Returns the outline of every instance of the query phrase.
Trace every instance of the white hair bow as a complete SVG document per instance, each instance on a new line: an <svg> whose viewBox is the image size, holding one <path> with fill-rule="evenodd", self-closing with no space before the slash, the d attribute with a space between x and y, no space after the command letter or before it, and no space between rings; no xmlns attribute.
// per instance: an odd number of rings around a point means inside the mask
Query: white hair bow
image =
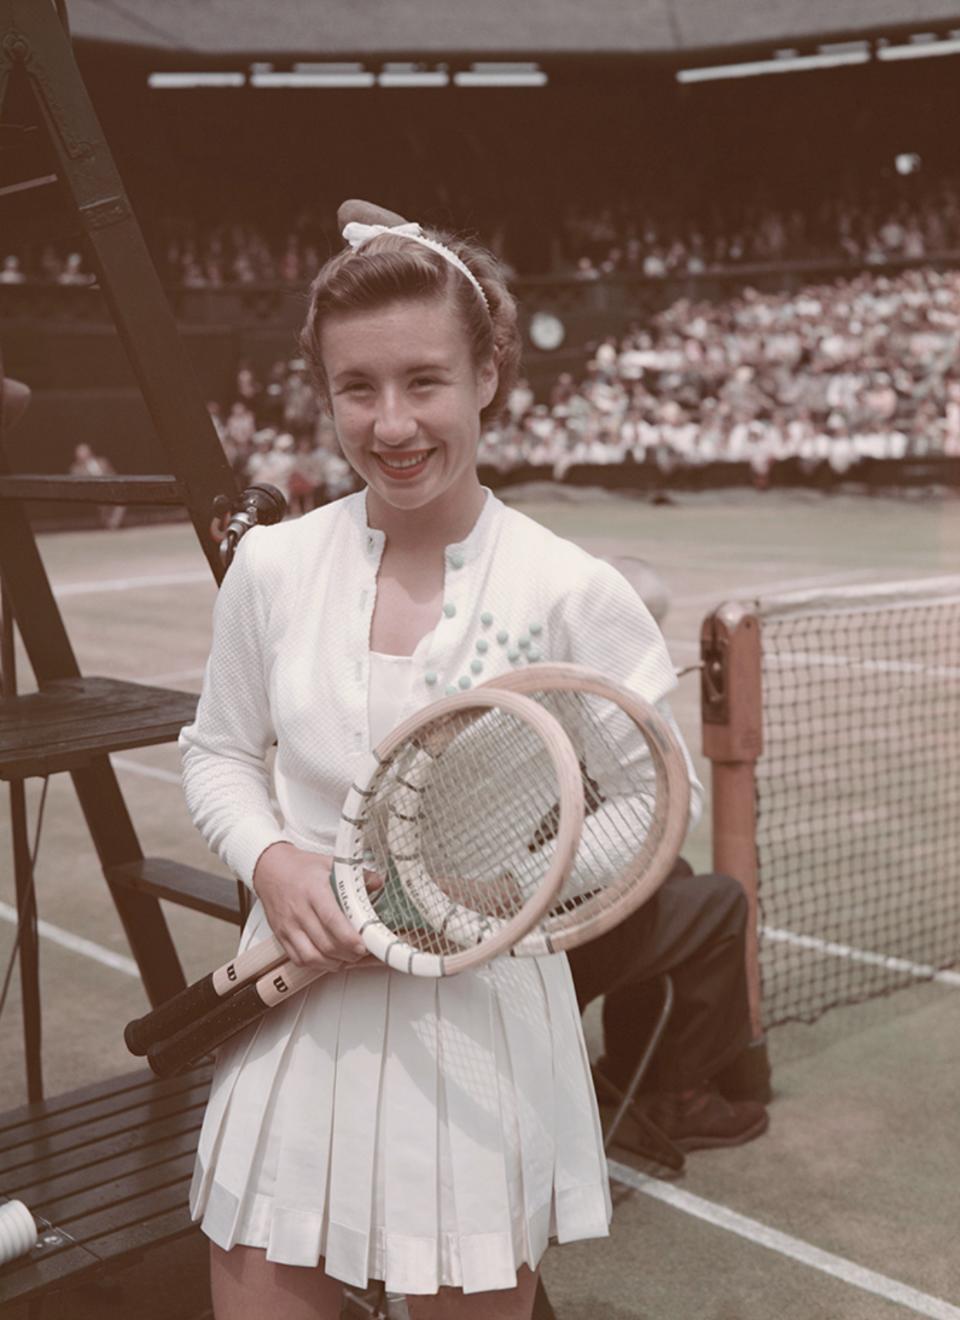
<svg viewBox="0 0 960 1320"><path fill-rule="evenodd" d="M390 233L415 239L423 237L421 226L416 222L397 225L392 227L380 224L367 224L351 220L343 229L343 236L350 247L356 250L375 237L381 234Z"/></svg>

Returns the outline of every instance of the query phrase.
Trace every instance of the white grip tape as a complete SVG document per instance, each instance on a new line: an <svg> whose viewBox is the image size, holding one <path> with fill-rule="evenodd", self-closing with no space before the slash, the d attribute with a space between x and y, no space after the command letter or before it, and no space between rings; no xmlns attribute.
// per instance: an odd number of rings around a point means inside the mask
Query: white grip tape
<svg viewBox="0 0 960 1320"><path fill-rule="evenodd" d="M510 951L512 956L521 957L535 957L548 956L554 952L547 935L539 928L535 929L515 943Z"/></svg>
<svg viewBox="0 0 960 1320"><path fill-rule="evenodd" d="M36 1246L38 1235L37 1227L32 1215L24 1203L17 1200L11 1200L0 1205L0 1266L28 1253Z"/></svg>

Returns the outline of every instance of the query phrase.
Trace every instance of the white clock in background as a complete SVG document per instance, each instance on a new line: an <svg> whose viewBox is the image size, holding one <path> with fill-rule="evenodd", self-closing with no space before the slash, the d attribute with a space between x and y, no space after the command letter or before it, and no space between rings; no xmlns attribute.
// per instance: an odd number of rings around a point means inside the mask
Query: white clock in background
<svg viewBox="0 0 960 1320"><path fill-rule="evenodd" d="M565 328L562 321L554 313L545 311L536 311L531 318L528 331L531 342L539 349L545 351L551 351L557 349L563 343L565 336Z"/></svg>

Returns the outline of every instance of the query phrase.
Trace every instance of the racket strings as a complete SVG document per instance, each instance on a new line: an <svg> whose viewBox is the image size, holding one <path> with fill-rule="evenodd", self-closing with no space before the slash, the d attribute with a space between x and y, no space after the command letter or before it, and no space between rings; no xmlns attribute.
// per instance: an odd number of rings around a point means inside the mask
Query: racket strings
<svg viewBox="0 0 960 1320"><path fill-rule="evenodd" d="M532 694L560 722L574 746L580 763L586 812L583 831L573 870L550 915L572 913L589 898L594 907L612 906L636 874L644 870L662 842L667 814L664 809L665 785L642 728L619 706L598 694L564 689Z"/></svg>
<svg viewBox="0 0 960 1320"><path fill-rule="evenodd" d="M554 765L539 734L524 721L498 708L449 714L421 731L384 761L370 786L359 835L367 865L387 881L374 903L379 918L419 951L443 954L479 943L520 912L541 881L553 859L553 838L541 830L542 822L557 812L559 790Z"/></svg>

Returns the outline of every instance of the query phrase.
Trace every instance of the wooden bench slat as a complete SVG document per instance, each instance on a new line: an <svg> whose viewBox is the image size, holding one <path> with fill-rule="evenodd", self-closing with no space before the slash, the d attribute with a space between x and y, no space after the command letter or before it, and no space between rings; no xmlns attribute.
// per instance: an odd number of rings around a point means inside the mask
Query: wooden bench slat
<svg viewBox="0 0 960 1320"><path fill-rule="evenodd" d="M94 1168L88 1166L11 1187L9 1194L30 1206L44 1206L58 1199L97 1185L105 1184L130 1171L131 1167L145 1169L171 1161L181 1155L195 1156L200 1124L185 1131L178 1131L162 1140L149 1142L133 1155L125 1151L102 1161ZM132 1158L138 1161L132 1166Z"/></svg>
<svg viewBox="0 0 960 1320"><path fill-rule="evenodd" d="M179 1092L209 1080L212 1075L212 1065L205 1063L178 1076L160 1079L145 1067L126 1074L76 1088L41 1101L28 1103L3 1113L0 1117L0 1149L4 1149L5 1135L21 1123L29 1123L35 1126L42 1124L44 1120L71 1110L78 1110L102 1100L110 1104L138 1090L147 1095L165 1095Z"/></svg>
<svg viewBox="0 0 960 1320"><path fill-rule="evenodd" d="M35 1259L28 1258L15 1260L0 1268L0 1305L6 1305L18 1301L24 1301L53 1287L62 1281L79 1279L102 1266L102 1258L84 1247L74 1244L68 1244L59 1250L55 1249L48 1255Z"/></svg>
<svg viewBox="0 0 960 1320"><path fill-rule="evenodd" d="M73 1133L92 1135L98 1124L113 1123L117 1130L148 1120L153 1115L162 1118L169 1114L190 1108L203 1102L208 1093L208 1086L202 1084L180 1092L154 1098L147 1090L130 1096L125 1103L112 1107L103 1103L85 1114L75 1111L65 1111L36 1132L31 1131L30 1125L22 1125L0 1149L0 1168L7 1159L21 1159L32 1146L42 1155L47 1147L53 1149L68 1146Z"/></svg>
<svg viewBox="0 0 960 1320"><path fill-rule="evenodd" d="M41 1200L36 1206L42 1216L71 1235L76 1241L84 1243L91 1234L86 1227L95 1215L138 1200L149 1204L154 1196L175 1184L181 1196L183 1185L189 1186L195 1162L195 1151L189 1151L154 1165L126 1171L119 1176L76 1191L68 1195Z"/></svg>
<svg viewBox="0 0 960 1320"><path fill-rule="evenodd" d="M121 1084L111 1091L109 1081L74 1090L51 1099L22 1106L0 1116L0 1153L22 1143L27 1135L39 1136L63 1130L101 1116L118 1114L157 1100L201 1092L208 1087L213 1067L208 1063L179 1076L160 1079L148 1071L139 1071L114 1080Z"/></svg>
<svg viewBox="0 0 960 1320"><path fill-rule="evenodd" d="M104 754L176 739L182 726L194 718L197 695L98 676L51 680L37 692L0 699L0 778L17 779L75 769Z"/></svg>
<svg viewBox="0 0 960 1320"><path fill-rule="evenodd" d="M0 1117L0 1140L7 1146L0 1157L0 1199L12 1195L25 1202L37 1218L42 1240L33 1252L0 1268L0 1310L12 1302L26 1303L53 1288L65 1287L112 1263L198 1230L189 1220L188 1199L198 1137L209 1086L210 1066L206 1065L181 1078L157 1079L144 1070L74 1091Z"/></svg>
<svg viewBox="0 0 960 1320"><path fill-rule="evenodd" d="M215 873L209 872L166 858L150 857L112 867L107 872L109 880L238 925L242 922L237 881Z"/></svg>
<svg viewBox="0 0 960 1320"><path fill-rule="evenodd" d="M72 1220L67 1220L61 1227L89 1250L96 1252L94 1239L143 1223L147 1223L171 1210L183 1209L186 1214L190 1177L186 1174L178 1180L162 1187L152 1189L145 1194L117 1202L89 1215L84 1215Z"/></svg>
<svg viewBox="0 0 960 1320"><path fill-rule="evenodd" d="M184 505L187 501L185 485L172 476L147 474L141 475L77 476L54 474L18 473L0 477L0 500L8 499L74 501L101 503L164 505Z"/></svg>
<svg viewBox="0 0 960 1320"><path fill-rule="evenodd" d="M156 1140L199 1133L203 1110L199 1107L194 1111L187 1111L168 1117L141 1130L133 1129L118 1133L91 1146L81 1146L49 1160L43 1159L26 1163L1 1176L6 1186L26 1185L30 1182L40 1182L75 1171L88 1170L87 1178L94 1179L97 1164L119 1156L131 1162L148 1158L152 1143Z"/></svg>
<svg viewBox="0 0 960 1320"><path fill-rule="evenodd" d="M137 1149L148 1141L151 1127L164 1119L179 1118L181 1128L199 1124L206 1096L199 1096L190 1104L176 1098L126 1111L121 1118L108 1116L86 1125L74 1125L70 1129L32 1141L26 1141L4 1153L0 1161L0 1190L12 1180L23 1181L23 1170L32 1170L38 1178L45 1168L55 1172L64 1167L74 1168L95 1163L110 1151L110 1143L116 1138L129 1137L128 1149Z"/></svg>
<svg viewBox="0 0 960 1320"><path fill-rule="evenodd" d="M142 1250L158 1242L165 1242L189 1232L199 1232L199 1228L190 1218L186 1195L184 1191L182 1206L145 1221L130 1224L126 1227L87 1242L86 1248L105 1261L115 1259L131 1252Z"/></svg>

